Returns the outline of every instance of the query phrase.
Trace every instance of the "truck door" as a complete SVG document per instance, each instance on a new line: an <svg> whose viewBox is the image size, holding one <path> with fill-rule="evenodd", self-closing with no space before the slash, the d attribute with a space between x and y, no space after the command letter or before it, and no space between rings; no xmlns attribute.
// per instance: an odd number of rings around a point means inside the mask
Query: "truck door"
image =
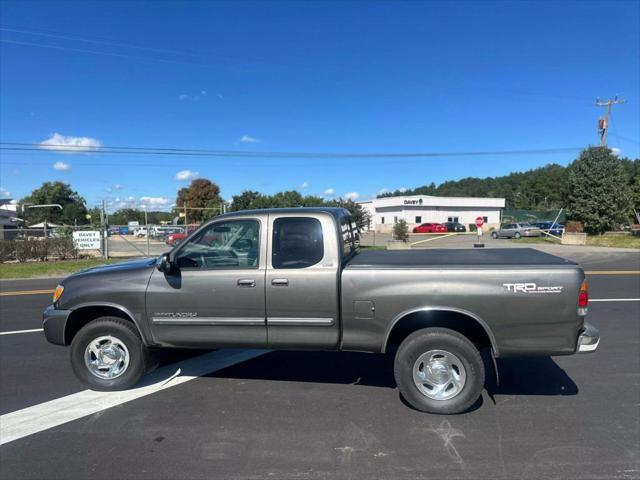
<svg viewBox="0 0 640 480"><path fill-rule="evenodd" d="M335 222L330 215L321 213L300 215L294 213L269 215L270 235L270 252L267 262L266 285L267 333L269 347L320 348L337 348L340 334L338 300L339 262Z"/></svg>
<svg viewBox="0 0 640 480"><path fill-rule="evenodd" d="M166 345L211 347L222 346L241 347L266 346L265 280L267 235L266 230L267 215L254 217L221 219L208 225L177 247L174 258L175 272L165 273L155 270L149 282L146 299L147 314L155 340Z"/></svg>

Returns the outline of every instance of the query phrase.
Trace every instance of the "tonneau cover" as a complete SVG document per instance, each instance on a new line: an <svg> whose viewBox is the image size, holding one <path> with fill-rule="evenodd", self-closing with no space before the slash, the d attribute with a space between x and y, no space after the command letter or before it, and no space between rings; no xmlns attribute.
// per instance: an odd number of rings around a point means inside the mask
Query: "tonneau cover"
<svg viewBox="0 0 640 480"><path fill-rule="evenodd" d="M476 249L427 249L379 251L362 251L351 259L344 268L435 268L458 267L529 266L565 266L578 265L574 262L530 248L517 248L485 249L480 248Z"/></svg>

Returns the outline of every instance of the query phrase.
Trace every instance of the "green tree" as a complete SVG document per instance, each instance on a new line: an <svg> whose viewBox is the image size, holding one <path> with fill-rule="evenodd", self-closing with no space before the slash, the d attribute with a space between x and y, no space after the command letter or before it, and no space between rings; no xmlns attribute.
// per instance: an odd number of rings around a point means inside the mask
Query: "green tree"
<svg viewBox="0 0 640 480"><path fill-rule="evenodd" d="M585 229L588 233L601 233L615 227L616 223L626 222L631 212L631 196L628 173L622 160L616 157L608 147L589 147L581 152L580 157L569 166L568 185L568 219L582 221Z"/></svg>
<svg viewBox="0 0 640 480"><path fill-rule="evenodd" d="M401 241L406 243L409 239L409 232L407 223L405 220L401 219L394 225L393 230L393 235L395 240Z"/></svg>
<svg viewBox="0 0 640 480"><path fill-rule="evenodd" d="M187 221L190 223L199 223L221 213L221 208L223 201L220 195L220 189L218 185L207 179L199 178L192 181L190 185L179 190L176 201L176 210L181 211L186 204L187 210Z"/></svg>
<svg viewBox="0 0 640 480"><path fill-rule="evenodd" d="M335 200L332 200L326 203L327 206L338 207L347 209L350 213L353 221L356 225L359 230L361 230L369 223L370 219L367 213L361 206L361 205L350 199L345 200L340 198Z"/></svg>
<svg viewBox="0 0 640 480"><path fill-rule="evenodd" d="M88 224L86 203L83 197L73 190L70 185L59 181L53 182L44 182L42 186L32 191L30 195L20 200L19 205L19 211L28 224L33 224L46 221L57 224L75 225ZM34 208L27 208L31 205L44 205L47 204L58 204L62 206L62 210L56 207Z"/></svg>
<svg viewBox="0 0 640 480"><path fill-rule="evenodd" d="M262 196L259 192L250 190L245 190L239 195L233 195L230 210L232 211L247 210L257 208L257 200Z"/></svg>

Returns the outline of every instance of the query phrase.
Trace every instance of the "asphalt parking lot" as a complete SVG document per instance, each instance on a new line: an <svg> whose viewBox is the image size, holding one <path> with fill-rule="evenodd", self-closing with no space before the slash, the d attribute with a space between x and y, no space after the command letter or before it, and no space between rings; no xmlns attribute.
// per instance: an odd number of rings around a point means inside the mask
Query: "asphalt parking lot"
<svg viewBox="0 0 640 480"><path fill-rule="evenodd" d="M2 281L0 287L0 399L0 474L3 479L160 478L288 479L325 478L403 479L434 478L510 479L571 478L640 478L640 274L640 253L565 250L589 272L591 302L589 320L601 330L602 342L594 354L549 358L499 359L500 386L490 385L476 409L458 416L438 416L416 412L401 402L393 380L391 356L336 352L172 351L163 356L163 367L147 380L148 392L136 397L117 394L91 394L71 374L68 349L47 344L41 331L41 314L51 299L47 291L56 285L57 279ZM22 438L7 438L9 420L22 413L26 420ZM58 416L58 424L51 427L41 415Z"/></svg>

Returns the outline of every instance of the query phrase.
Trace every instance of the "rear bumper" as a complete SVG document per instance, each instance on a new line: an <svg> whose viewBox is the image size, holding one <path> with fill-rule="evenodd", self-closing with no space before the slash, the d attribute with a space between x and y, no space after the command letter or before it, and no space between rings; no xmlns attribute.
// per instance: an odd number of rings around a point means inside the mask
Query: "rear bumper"
<svg viewBox="0 0 640 480"><path fill-rule="evenodd" d="M61 310L55 309L54 305L50 305L43 313L43 327L46 339L51 343L59 345L66 345L65 340L65 329L68 318L72 311L68 310Z"/></svg>
<svg viewBox="0 0 640 480"><path fill-rule="evenodd" d="M580 333L578 337L576 349L576 353L587 353L592 352L596 350L599 344L600 339L600 335L598 329L589 323L585 322L583 328Z"/></svg>

